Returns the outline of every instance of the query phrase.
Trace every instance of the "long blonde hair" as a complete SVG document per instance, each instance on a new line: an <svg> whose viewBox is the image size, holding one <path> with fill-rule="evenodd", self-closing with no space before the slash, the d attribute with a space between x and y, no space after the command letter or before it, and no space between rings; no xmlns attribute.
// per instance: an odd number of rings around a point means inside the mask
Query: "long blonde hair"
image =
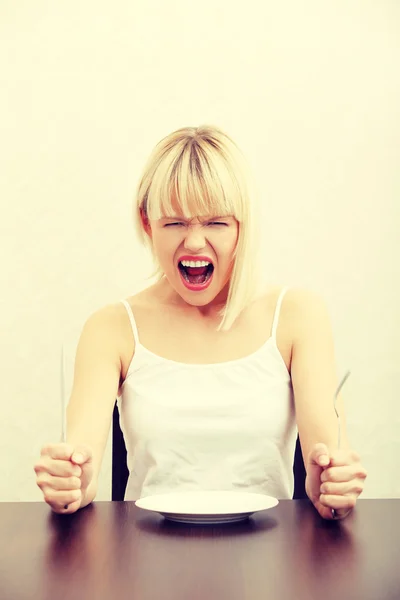
<svg viewBox="0 0 400 600"><path fill-rule="evenodd" d="M220 314L222 318L218 330L228 330L243 310L254 298L257 292L260 273L258 266L258 219L255 213L256 201L253 183L246 161L236 145L229 136L217 127L204 125L199 127L190 127L179 129L161 140L156 146L148 160L137 188L134 216L137 231L142 242L152 247L150 238L143 228L141 213L151 220L175 215L173 200L177 203L184 217L188 219L212 215L225 216L230 215L235 217L239 223L239 231L227 301ZM157 263L157 273L161 278L163 274Z"/></svg>

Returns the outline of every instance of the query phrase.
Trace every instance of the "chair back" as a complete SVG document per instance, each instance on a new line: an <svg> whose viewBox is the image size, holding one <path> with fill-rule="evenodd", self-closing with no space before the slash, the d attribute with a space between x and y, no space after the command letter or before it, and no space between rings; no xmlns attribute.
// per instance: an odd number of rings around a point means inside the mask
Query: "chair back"
<svg viewBox="0 0 400 600"><path fill-rule="evenodd" d="M119 411L116 401L113 412L112 435L112 501L120 501L124 500L125 491L128 479L129 473L127 465L127 452L119 420Z"/></svg>
<svg viewBox="0 0 400 600"><path fill-rule="evenodd" d="M120 501L124 500L125 491L129 474L127 463L127 453L125 444L119 421L119 412L116 402L113 413L112 438L112 501ZM293 499L302 499L307 498L305 490L305 479L306 473L303 460L299 438L297 438L293 465L294 481L294 490Z"/></svg>

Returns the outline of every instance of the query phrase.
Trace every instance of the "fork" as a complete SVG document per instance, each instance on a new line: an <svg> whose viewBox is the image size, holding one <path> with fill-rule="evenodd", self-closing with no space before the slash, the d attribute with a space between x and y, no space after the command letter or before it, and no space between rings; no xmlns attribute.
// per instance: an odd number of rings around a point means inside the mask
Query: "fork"
<svg viewBox="0 0 400 600"><path fill-rule="evenodd" d="M337 400L340 392L344 384L350 375L350 371L347 371L338 386L335 393L334 398L334 409L336 414L338 426L338 431L337 448L340 449L341 441L341 426L339 414L337 408ZM332 517L335 519L339 518L336 509L332 509Z"/></svg>
<svg viewBox="0 0 400 600"><path fill-rule="evenodd" d="M61 366L60 389L61 411L61 442L65 444L67 440L66 431L66 402L65 375L66 369L65 364L64 345L62 345L61 350ZM64 505L64 509L68 509L68 505Z"/></svg>

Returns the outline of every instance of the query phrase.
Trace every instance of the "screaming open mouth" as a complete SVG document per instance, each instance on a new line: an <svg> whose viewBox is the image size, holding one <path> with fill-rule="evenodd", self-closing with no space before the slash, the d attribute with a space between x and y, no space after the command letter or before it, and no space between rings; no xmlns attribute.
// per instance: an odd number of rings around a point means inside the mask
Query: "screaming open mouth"
<svg viewBox="0 0 400 600"><path fill-rule="evenodd" d="M178 269L180 273L182 281L186 288L192 291L201 291L205 289L210 285L214 271L214 267L212 263L207 261L195 261L181 260L178 264Z"/></svg>

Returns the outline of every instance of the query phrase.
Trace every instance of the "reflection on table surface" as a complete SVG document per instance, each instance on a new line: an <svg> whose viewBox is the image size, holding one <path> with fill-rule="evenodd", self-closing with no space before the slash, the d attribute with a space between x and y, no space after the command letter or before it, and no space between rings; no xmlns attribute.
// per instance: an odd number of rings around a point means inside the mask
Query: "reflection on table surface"
<svg viewBox="0 0 400 600"><path fill-rule="evenodd" d="M342 522L322 520L308 501L282 500L277 507L259 513L242 523L207 526L187 525L169 522L159 515L138 509L132 502L96 502L72 516L54 515L44 503L0 503L0 600L92 599L187 600L293 599L297 600L330 599L372 600L400 599L400 527L399 520L400 500L360 500L352 515Z"/></svg>

